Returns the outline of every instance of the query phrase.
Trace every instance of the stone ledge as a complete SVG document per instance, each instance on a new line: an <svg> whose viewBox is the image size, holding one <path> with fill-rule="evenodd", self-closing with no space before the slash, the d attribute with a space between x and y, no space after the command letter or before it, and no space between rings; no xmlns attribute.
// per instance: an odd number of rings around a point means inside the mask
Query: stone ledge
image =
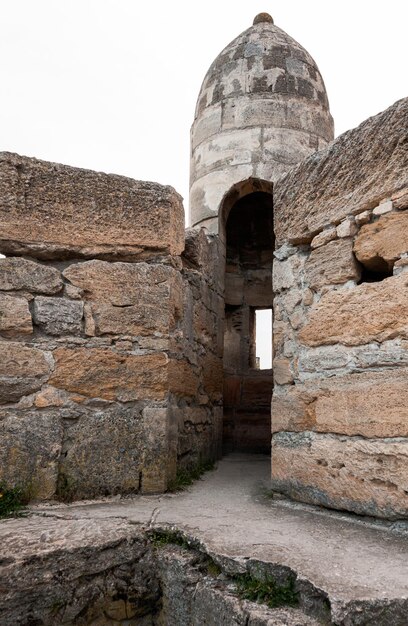
<svg viewBox="0 0 408 626"><path fill-rule="evenodd" d="M101 173L48 162L4 152L0 156L0 252L7 254L28 255L42 259L62 259L79 257L118 260L133 260L165 254L180 255L184 247L184 212L181 198L172 187L164 186L151 182L137 181L117 175Z"/></svg>
<svg viewBox="0 0 408 626"><path fill-rule="evenodd" d="M408 120L408 98L399 101L383 112L365 121L358 127L343 134L325 149L310 156L275 183L274 189L275 231L278 246L287 241L294 243L308 242L328 224L338 224L346 217L374 207L382 200L388 198L408 185L408 172L406 166L408 144L405 139Z"/></svg>

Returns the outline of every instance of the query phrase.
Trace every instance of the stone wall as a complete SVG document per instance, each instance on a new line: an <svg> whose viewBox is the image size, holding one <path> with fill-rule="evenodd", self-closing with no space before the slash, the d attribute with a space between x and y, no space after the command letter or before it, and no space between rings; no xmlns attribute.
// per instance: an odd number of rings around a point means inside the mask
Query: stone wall
<svg viewBox="0 0 408 626"><path fill-rule="evenodd" d="M177 383L173 390L172 416L177 424L178 436L177 458L179 467L187 468L217 459L221 454L223 409L223 334L224 300L223 290L224 280L224 266L220 261L221 245L218 237L206 235L204 229L187 229L186 234L186 247L182 256L183 302L183 315L177 335L176 355L178 364Z"/></svg>
<svg viewBox="0 0 408 626"><path fill-rule="evenodd" d="M277 239L274 266L274 392L272 404L272 475L274 488L299 500L381 517L398 518L408 517L408 166L408 102L407 98L337 139L329 148L308 158L277 183L274 192L275 232Z"/></svg>
<svg viewBox="0 0 408 626"><path fill-rule="evenodd" d="M9 256L0 259L0 482L24 487L32 499L85 498L118 493L164 491L176 475L177 455L188 451L192 462L199 458L214 459L216 452L214 438L217 426L213 404L221 402L215 388L223 381L207 380L204 362L217 359L212 348L207 351L203 341L197 348L199 326L187 335L184 309L193 297L202 301L204 319L213 297L205 277L183 268L184 216L181 199L171 187L66 167L4 153L0 157L0 252ZM185 444L187 422L195 432L206 431L199 443ZM179 408L186 408L179 438Z"/></svg>

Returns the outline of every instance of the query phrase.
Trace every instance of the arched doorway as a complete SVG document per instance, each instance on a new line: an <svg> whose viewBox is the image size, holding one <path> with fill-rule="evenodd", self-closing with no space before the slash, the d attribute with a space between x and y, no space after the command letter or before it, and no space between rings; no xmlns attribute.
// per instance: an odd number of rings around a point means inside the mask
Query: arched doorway
<svg viewBox="0 0 408 626"><path fill-rule="evenodd" d="M245 452L270 453L271 429L271 400L273 381L271 360L272 346L271 336L273 295L272 286L272 269L274 245L272 184L254 179L249 179L231 190L224 200L221 215L221 236L225 242L225 315L224 338L224 405L223 444L224 452L238 451ZM267 327L257 336L256 325L265 325L265 319L260 319L260 310L269 318L269 334ZM258 355L265 346L269 356L269 363L259 362ZM270 344L260 346L264 342Z"/></svg>

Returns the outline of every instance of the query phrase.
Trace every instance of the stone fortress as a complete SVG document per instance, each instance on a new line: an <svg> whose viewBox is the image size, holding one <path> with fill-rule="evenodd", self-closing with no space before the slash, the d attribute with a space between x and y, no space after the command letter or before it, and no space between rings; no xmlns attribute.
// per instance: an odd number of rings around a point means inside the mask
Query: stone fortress
<svg viewBox="0 0 408 626"><path fill-rule="evenodd" d="M173 485L178 471L219 459L224 452L271 453L273 490L297 501L388 520L408 519L408 98L333 140L333 122L322 77L312 57L265 14L258 15L251 26L224 49L211 66L201 87L191 132L190 228L185 231L182 199L171 187L45 162L8 153L0 153L0 252L6 256L0 259L0 483L26 486L34 501L90 499L113 495L162 493ZM260 370L255 367L255 311L273 308L273 370Z"/></svg>

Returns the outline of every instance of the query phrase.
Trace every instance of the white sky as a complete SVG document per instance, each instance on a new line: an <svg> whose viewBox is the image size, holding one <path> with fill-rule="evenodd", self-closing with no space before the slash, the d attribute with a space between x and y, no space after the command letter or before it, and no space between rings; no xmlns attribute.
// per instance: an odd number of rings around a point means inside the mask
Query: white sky
<svg viewBox="0 0 408 626"><path fill-rule="evenodd" d="M256 343L256 357L260 357L260 369L270 369L272 366L272 309L261 309L256 311L255 319Z"/></svg>
<svg viewBox="0 0 408 626"><path fill-rule="evenodd" d="M208 67L224 46L249 26L257 12L266 11L273 15L275 23L300 42L314 57L324 77L338 134L382 110L398 99L408 95L407 42L408 3L403 0L376 1L280 0L208 0L204 2L112 0L0 0L0 149L54 161L173 185L184 197L187 211L189 163L189 130L200 85Z"/></svg>

